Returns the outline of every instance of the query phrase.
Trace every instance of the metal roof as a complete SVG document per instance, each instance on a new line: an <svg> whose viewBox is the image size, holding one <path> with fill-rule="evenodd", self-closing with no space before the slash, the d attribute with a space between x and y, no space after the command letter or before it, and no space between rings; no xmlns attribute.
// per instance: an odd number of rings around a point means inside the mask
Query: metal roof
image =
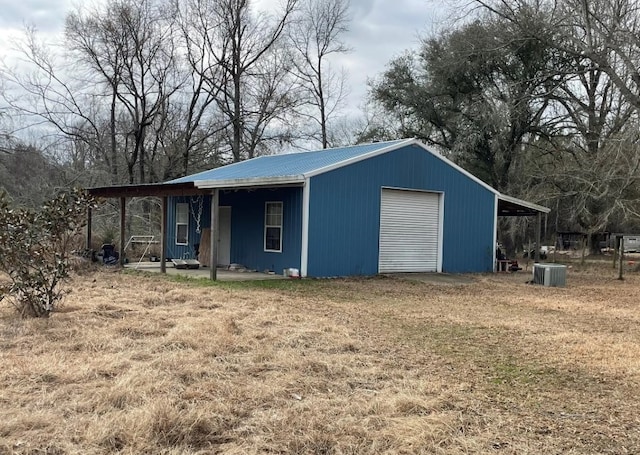
<svg viewBox="0 0 640 455"><path fill-rule="evenodd" d="M217 188L292 185L302 185L307 178L359 161L409 145L418 145L428 152L452 166L471 179L498 196L498 216L528 216L539 212L549 213L550 209L542 206L508 196L501 193L440 154L428 149L418 139L401 139L391 141L371 143L323 150L264 156L187 176L167 182L167 184L183 184L192 183L199 189Z"/></svg>
<svg viewBox="0 0 640 455"><path fill-rule="evenodd" d="M323 150L264 156L236 163L194 174L159 184L135 185L127 185L116 187L90 188L91 194L103 197L168 196L186 194L201 194L216 188L245 188L270 186L303 185L306 179L365 159L410 145L417 145L437 158L442 160L498 197L498 216L527 216L539 213L549 213L550 209L546 207L502 194L490 186L440 154L429 149L417 139L402 139L390 141L371 143Z"/></svg>
<svg viewBox="0 0 640 455"><path fill-rule="evenodd" d="M231 180L239 184L254 180L260 180L263 184L283 183L288 182L292 183L300 181L311 174L316 174L334 167L347 164L352 160L358 160L386 149L392 149L403 143L411 143L412 139L405 139L383 142L378 142L323 150L275 155L263 156L187 176L167 182L172 183L199 182L197 186L202 187L205 181L215 187L214 182L230 183Z"/></svg>

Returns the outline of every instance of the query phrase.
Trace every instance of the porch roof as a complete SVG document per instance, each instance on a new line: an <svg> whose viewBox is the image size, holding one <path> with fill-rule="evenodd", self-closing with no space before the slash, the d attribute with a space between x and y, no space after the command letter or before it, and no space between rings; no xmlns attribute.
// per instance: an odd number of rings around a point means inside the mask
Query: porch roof
<svg viewBox="0 0 640 455"><path fill-rule="evenodd" d="M167 196L176 196L206 194L210 194L210 191L202 190L196 187L193 182L186 182L182 183L166 183L144 184L121 185L89 188L87 191L93 196L103 198L128 197L141 197L154 196L158 197Z"/></svg>
<svg viewBox="0 0 640 455"><path fill-rule="evenodd" d="M499 193L498 196L498 216L531 216L540 213L549 213L550 209L546 207L526 201Z"/></svg>

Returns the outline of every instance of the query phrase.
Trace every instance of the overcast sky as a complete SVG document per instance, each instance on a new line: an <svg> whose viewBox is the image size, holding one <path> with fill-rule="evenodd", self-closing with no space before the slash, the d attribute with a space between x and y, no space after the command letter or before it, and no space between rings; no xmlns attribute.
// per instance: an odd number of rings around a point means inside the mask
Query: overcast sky
<svg viewBox="0 0 640 455"><path fill-rule="evenodd" d="M401 54L408 49L416 48L419 43L419 38L434 30L444 18L442 1L434 0L351 0L352 21L349 32L344 38L352 52L336 60L335 65L345 67L350 88L350 95L348 99L348 110L352 112L361 107L367 92L366 81L380 74L391 59ZM43 34L59 35L62 31L65 16L74 4L83 4L82 0L0 0L0 55L4 58L10 52L9 36L18 34L26 24L34 25ZM256 0L257 7L262 8L277 4L278 0Z"/></svg>

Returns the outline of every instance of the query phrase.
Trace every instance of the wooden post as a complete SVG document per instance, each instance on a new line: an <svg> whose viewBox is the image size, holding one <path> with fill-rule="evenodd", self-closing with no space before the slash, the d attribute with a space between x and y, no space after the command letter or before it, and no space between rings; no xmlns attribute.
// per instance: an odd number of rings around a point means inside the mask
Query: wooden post
<svg viewBox="0 0 640 455"><path fill-rule="evenodd" d="M124 252L125 242L125 231L126 209L126 197L120 197L120 234L119 257L120 266L124 266L125 262Z"/></svg>
<svg viewBox="0 0 640 455"><path fill-rule="evenodd" d="M617 257L619 250L619 236L615 236L614 241L613 263L613 269L615 269L617 265Z"/></svg>
<svg viewBox="0 0 640 455"><path fill-rule="evenodd" d="M86 243L86 249L87 251L91 251L92 241L92 209L90 206L87 210L87 222Z"/></svg>
<svg viewBox="0 0 640 455"><path fill-rule="evenodd" d="M536 245L534 253L534 263L540 262L539 261L540 257L541 243L541 212L537 212L536 234Z"/></svg>
<svg viewBox="0 0 640 455"><path fill-rule="evenodd" d="M210 279L216 281L217 277L218 249L219 216L219 191L215 189L211 193L211 216L210 239Z"/></svg>
<svg viewBox="0 0 640 455"><path fill-rule="evenodd" d="M619 254L618 252L619 260L619 274L618 278L619 280L623 280L623 270L624 248L624 237L620 235L619 240Z"/></svg>
<svg viewBox="0 0 640 455"><path fill-rule="evenodd" d="M167 240L166 236L167 228L168 197L163 195L162 200L161 225L161 232L160 255L160 265L161 273L166 273L166 246Z"/></svg>

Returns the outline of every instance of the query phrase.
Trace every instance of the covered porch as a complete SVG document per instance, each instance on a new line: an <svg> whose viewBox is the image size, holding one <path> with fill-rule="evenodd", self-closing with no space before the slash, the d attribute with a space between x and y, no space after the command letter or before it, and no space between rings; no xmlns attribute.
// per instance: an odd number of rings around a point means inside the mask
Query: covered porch
<svg viewBox="0 0 640 455"><path fill-rule="evenodd" d="M127 202L129 198L144 197L154 197L161 200L160 235L156 242L160 250L157 256L158 262L143 264L151 271L182 274L190 276L207 277L212 280L261 279L273 279L273 274L289 268L299 269L300 208L303 184L277 181L243 181L239 182L225 182L221 186L206 185L201 182L176 182L141 185L127 185L91 188L87 191L96 198L117 198L119 202L119 220L120 242L118 249L120 265L125 266L125 240L130 235L127 231ZM287 208L281 220L279 243L279 248L270 248L281 251L270 252L264 244L265 204L284 204ZM238 263L263 273L231 272L219 266ZM89 249L92 242L92 212L88 211L86 244ZM183 260L191 265L195 262L197 269L175 269L171 260L177 264ZM178 222L177 210L179 206L183 206L188 222ZM130 257L132 267L141 265L137 257ZM231 212L235 221L232 226ZM192 205L197 206L197 210L192 210ZM234 249L231 253L232 240Z"/></svg>
<svg viewBox="0 0 640 455"><path fill-rule="evenodd" d="M119 251L119 261L121 266L125 267L126 209L127 198L142 197L158 197L161 201L160 244L160 261L150 268L161 273L167 273L167 254L166 250L168 201L170 197L179 196L210 196L211 206L210 210L211 218L209 264L217 264L218 253L217 248L217 242L213 239L217 239L219 222L219 190L215 189L202 190L196 187L193 182L171 183L114 186L89 188L87 192L94 197L103 199L112 198L119 198L119 230L120 236ZM92 242L92 212L89 208L87 215L86 245L90 250ZM217 267L209 267L208 270L203 270L211 280L216 280L218 272Z"/></svg>

